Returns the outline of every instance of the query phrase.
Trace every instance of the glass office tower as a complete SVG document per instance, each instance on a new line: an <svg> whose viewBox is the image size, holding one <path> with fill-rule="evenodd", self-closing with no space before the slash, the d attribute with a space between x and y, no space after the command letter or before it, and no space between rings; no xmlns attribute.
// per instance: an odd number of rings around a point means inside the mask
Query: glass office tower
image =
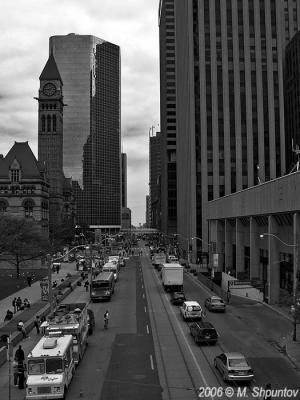
<svg viewBox="0 0 300 400"><path fill-rule="evenodd" d="M64 137L63 148L64 172L66 176L71 176L74 182L73 187L76 201L77 217L77 223L110 230L119 229L121 222L121 161L120 136L120 47L90 35L78 35L73 33L65 36L54 36L50 38L50 51L54 56L64 84L64 101L66 105L64 112Z"/></svg>

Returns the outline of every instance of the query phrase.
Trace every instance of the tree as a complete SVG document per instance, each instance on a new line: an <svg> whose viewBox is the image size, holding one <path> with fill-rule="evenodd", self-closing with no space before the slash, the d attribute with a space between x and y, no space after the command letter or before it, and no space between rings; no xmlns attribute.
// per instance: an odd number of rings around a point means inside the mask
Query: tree
<svg viewBox="0 0 300 400"><path fill-rule="evenodd" d="M52 251L57 252L55 251L61 250L62 246L69 244L71 244L74 239L75 235L75 228L74 224L72 220L66 219L60 224L54 224L50 225L50 240L52 248Z"/></svg>
<svg viewBox="0 0 300 400"><path fill-rule="evenodd" d="M31 219L25 218L20 218L9 216L0 216L0 249L1 259L7 261L16 267L18 278L20 275L20 268L21 264L27 261L39 258L44 255L49 251L49 241L47 236L41 232L41 229L37 222Z"/></svg>

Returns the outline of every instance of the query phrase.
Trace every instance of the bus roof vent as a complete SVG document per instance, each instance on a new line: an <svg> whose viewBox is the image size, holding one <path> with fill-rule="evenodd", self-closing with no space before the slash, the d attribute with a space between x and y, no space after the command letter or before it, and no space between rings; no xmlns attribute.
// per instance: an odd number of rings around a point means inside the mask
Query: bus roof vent
<svg viewBox="0 0 300 400"><path fill-rule="evenodd" d="M57 345L57 338L51 337L48 338L47 337L43 344L43 348L46 349L52 349L56 347Z"/></svg>

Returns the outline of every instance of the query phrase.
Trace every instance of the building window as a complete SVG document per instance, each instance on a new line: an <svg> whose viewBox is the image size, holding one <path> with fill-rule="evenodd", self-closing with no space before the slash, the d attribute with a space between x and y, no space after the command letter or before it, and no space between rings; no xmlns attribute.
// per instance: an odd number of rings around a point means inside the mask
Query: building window
<svg viewBox="0 0 300 400"><path fill-rule="evenodd" d="M47 131L50 132L51 130L51 117L49 114L47 117Z"/></svg>
<svg viewBox="0 0 300 400"><path fill-rule="evenodd" d="M7 206L7 202L4 200L0 200L0 214L4 213L5 211L6 213Z"/></svg>
<svg viewBox="0 0 300 400"><path fill-rule="evenodd" d="M33 200L29 200L31 199L25 201L23 206L24 208L25 218L33 217L33 210L34 204Z"/></svg>
<svg viewBox="0 0 300 400"><path fill-rule="evenodd" d="M14 182L19 182L20 176L20 170L18 169L11 169L11 181Z"/></svg>
<svg viewBox="0 0 300 400"><path fill-rule="evenodd" d="M42 132L45 132L45 115L42 115L41 120L41 121L42 127L41 125Z"/></svg>
<svg viewBox="0 0 300 400"><path fill-rule="evenodd" d="M52 119L53 132L56 132L56 115L54 115L53 114Z"/></svg>

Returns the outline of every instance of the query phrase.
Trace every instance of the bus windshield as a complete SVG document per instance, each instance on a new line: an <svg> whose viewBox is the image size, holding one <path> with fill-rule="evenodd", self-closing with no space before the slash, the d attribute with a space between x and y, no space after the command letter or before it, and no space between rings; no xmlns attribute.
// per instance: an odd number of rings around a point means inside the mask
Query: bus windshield
<svg viewBox="0 0 300 400"><path fill-rule="evenodd" d="M40 375L45 373L45 363L44 359L40 358L41 359L34 359L28 360L28 374L31 375Z"/></svg>
<svg viewBox="0 0 300 400"><path fill-rule="evenodd" d="M109 288L109 282L103 281L92 281L92 284L93 288Z"/></svg>
<svg viewBox="0 0 300 400"><path fill-rule="evenodd" d="M47 358L46 361L46 373L51 374L62 373L63 371L63 362L62 358Z"/></svg>

